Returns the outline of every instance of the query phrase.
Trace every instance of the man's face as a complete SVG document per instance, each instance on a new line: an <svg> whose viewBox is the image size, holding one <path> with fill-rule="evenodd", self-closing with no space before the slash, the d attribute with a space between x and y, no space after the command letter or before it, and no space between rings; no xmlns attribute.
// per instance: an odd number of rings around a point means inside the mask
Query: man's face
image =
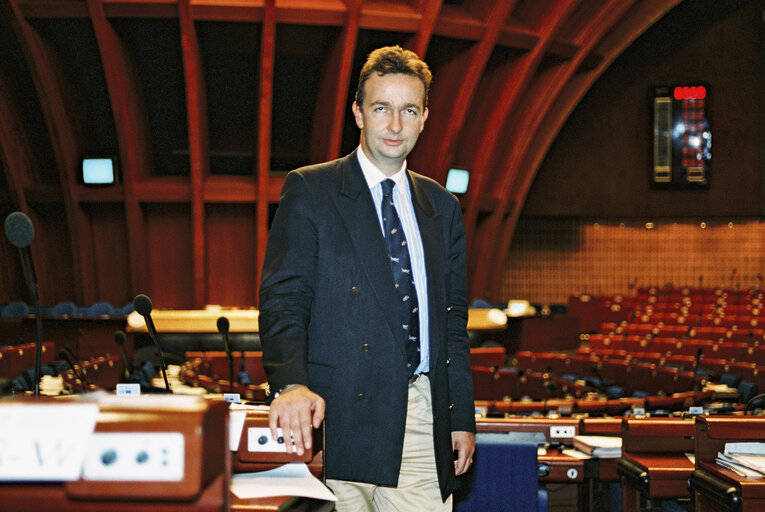
<svg viewBox="0 0 765 512"><path fill-rule="evenodd" d="M361 145L365 153L376 166L389 177L400 170L402 163L413 148L428 116L428 108L423 108L424 86L418 76L395 73L381 76L374 72L367 80L364 86L364 105L358 105L355 101L352 107L357 126L361 129Z"/></svg>

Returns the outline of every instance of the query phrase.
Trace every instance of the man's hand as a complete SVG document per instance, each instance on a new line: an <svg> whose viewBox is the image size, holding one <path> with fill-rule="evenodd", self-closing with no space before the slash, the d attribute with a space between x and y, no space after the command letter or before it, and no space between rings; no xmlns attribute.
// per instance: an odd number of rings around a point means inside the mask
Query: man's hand
<svg viewBox="0 0 765 512"><path fill-rule="evenodd" d="M457 453L457 458L454 462L456 476L460 476L466 472L472 463L472 458L475 447L475 433L464 431L456 431L452 433L452 442L453 448Z"/></svg>
<svg viewBox="0 0 765 512"><path fill-rule="evenodd" d="M312 439L312 429L318 428L324 419L325 409L325 400L302 384L290 387L281 393L271 402L269 414L269 425L273 439L278 439L277 428L280 426L287 453L293 453L293 445L298 455L303 455L304 451L311 449Z"/></svg>

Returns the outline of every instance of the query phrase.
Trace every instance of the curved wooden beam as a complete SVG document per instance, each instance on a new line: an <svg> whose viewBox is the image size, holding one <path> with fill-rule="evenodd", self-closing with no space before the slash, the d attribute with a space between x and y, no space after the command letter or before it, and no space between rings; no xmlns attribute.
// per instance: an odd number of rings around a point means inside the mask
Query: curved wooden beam
<svg viewBox="0 0 765 512"><path fill-rule="evenodd" d="M465 119L471 105L482 74L509 15L515 4L515 0L496 0L487 17L485 29L477 44L465 55L453 61L448 70L443 70L437 80L448 86L435 89L432 103L434 107L428 124L430 131L423 132L423 139L420 143L425 149L417 152L414 156L415 168L428 169L429 176L444 184L447 170L453 162L456 150L458 137L464 126ZM417 160L419 154L431 160L427 162ZM457 83L456 94L450 85Z"/></svg>
<svg viewBox="0 0 765 512"><path fill-rule="evenodd" d="M501 76L505 84L496 99L492 98L495 103L490 112L480 135L474 139L483 141L469 168L477 179L472 183L465 215L465 219L468 249L468 269L474 271L471 275L471 296L481 293L487 288L485 280L480 278L489 272L476 275L475 269L479 266L484 266L488 263L479 259L486 257L487 242L491 235L484 230L482 236L477 237L480 203L480 198L490 196L494 185L491 173L491 160L505 148L499 144L506 140L501 135L509 117L517 107L519 99L530 84L548 47L554 39L559 28L577 5L573 0L557 2L554 8L547 11L541 28L539 41L533 50L517 59Z"/></svg>
<svg viewBox="0 0 765 512"><path fill-rule="evenodd" d="M66 100L62 95L64 78L62 72L57 66L55 56L24 17L21 12L17 0L7 0L7 10L11 15L11 22L28 65L46 123L57 167L69 229L69 238L71 247L81 247L82 251L72 251L72 282L75 297L82 301L95 294L96 285L94 274L87 271L93 266L92 238L89 234L86 216L76 203L76 195L77 172L81 156L81 146L79 136L71 117ZM31 249L36 260L42 261L43 255L37 243ZM41 303L45 302L45 291L43 287L40 296Z"/></svg>
<svg viewBox="0 0 765 512"><path fill-rule="evenodd" d="M350 76L352 71L360 24L361 0L349 0L346 22L340 36L335 43L331 51L325 71L321 78L317 99L310 143L309 160L314 163L338 158L340 152L344 123L346 118L348 93L351 86ZM321 100L328 97L327 102Z"/></svg>
<svg viewBox="0 0 765 512"><path fill-rule="evenodd" d="M36 167L26 129L15 100L8 89L4 80L0 77L0 119L4 120L0 124L0 157L4 164L5 175L12 201L12 208L28 214L29 209L24 192L32 183L30 170Z"/></svg>
<svg viewBox="0 0 765 512"><path fill-rule="evenodd" d="M406 43L406 47L422 58L424 58L437 21L439 12L442 6L443 0L420 0L420 6L419 10L422 14L420 25L414 36Z"/></svg>
<svg viewBox="0 0 765 512"><path fill-rule="evenodd" d="M115 129L118 141L123 183L124 202L127 230L131 289L137 293L148 285L147 257L145 243L145 226L142 212L138 200L138 190L140 183L148 178L150 154L147 144L149 137L145 115L145 108L139 96L140 86L127 53L118 35L106 17L103 0L86 0L97 42L114 115Z"/></svg>
<svg viewBox="0 0 765 512"><path fill-rule="evenodd" d="M270 173L271 138L271 120L273 101L273 90L275 55L276 23L276 13L275 0L265 0L261 39L260 80L258 122L258 144L256 164L257 180L256 233L256 266L254 287L258 289L263 265L268 234L269 191Z"/></svg>
<svg viewBox="0 0 765 512"><path fill-rule="evenodd" d="M573 75L579 68L603 35L632 5L632 1L611 0L594 13L576 37L578 49L573 58L538 74L532 85L519 103L520 107L512 119L512 129L508 128L509 138L514 142L503 155L498 155L501 164L496 166L492 173L498 183L495 190L499 191L497 208L486 221L485 233L505 232L502 227L508 225L507 211L512 210L520 212L527 190L523 191L520 181L526 182L521 175L528 174L528 169L520 165L534 139L538 134L538 129L544 116ZM497 235L483 238L486 245L491 247L486 254L482 268L476 269L474 277L476 286L484 286L483 296L498 297L500 292L491 285L498 280L491 280L492 270L503 263L511 242Z"/></svg>
<svg viewBox="0 0 765 512"><path fill-rule="evenodd" d="M655 0L635 2L633 9L618 21L612 22L609 30L602 30L600 35L606 34L605 38L594 43L602 57L598 66L591 70L571 75L565 86L561 88L554 101L549 106L523 159L517 168L527 170L518 179L512 190L504 208L505 213L493 236L502 242L496 244L496 255L495 262L502 262L503 267L522 208L526 196L540 165L550 146L573 109L592 85L616 58L640 35L682 0L674 0L670 2ZM496 297L499 290L491 290L490 296ZM490 283L489 279L484 278L484 283Z"/></svg>
<svg viewBox="0 0 765 512"><path fill-rule="evenodd" d="M190 0L180 0L178 5L185 86L190 160L192 227L193 276L194 308L202 309L208 302L207 291L207 260L206 255L204 185L210 170L209 145L207 114L207 101L203 69Z"/></svg>

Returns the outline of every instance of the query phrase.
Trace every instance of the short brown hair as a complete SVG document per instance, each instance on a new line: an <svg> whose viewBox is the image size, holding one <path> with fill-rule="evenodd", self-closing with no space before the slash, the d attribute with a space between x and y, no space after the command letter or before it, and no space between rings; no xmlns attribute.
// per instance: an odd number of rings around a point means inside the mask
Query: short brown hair
<svg viewBox="0 0 765 512"><path fill-rule="evenodd" d="M398 73L419 77L424 86L424 92L423 107L427 107L430 86L432 79L432 75L427 64L418 57L414 52L402 49L399 45L379 48L371 52L361 71L355 98L356 103L361 107L364 96L364 84L374 71L379 75L394 74Z"/></svg>

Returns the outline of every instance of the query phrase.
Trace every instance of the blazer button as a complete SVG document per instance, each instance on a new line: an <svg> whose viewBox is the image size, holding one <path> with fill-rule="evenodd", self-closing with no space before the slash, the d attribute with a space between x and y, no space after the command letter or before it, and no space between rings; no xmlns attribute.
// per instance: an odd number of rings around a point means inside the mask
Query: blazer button
<svg viewBox="0 0 765 512"><path fill-rule="evenodd" d="M359 393L358 395L357 393L356 399L360 401L365 399L365 394L361 393Z"/></svg>
<svg viewBox="0 0 765 512"><path fill-rule="evenodd" d="M357 286L353 286L350 290L352 295L357 295L359 292L359 288Z"/></svg>
<svg viewBox="0 0 765 512"><path fill-rule="evenodd" d="M361 347L363 351L369 351L371 347L370 346L369 344L365 343Z"/></svg>
<svg viewBox="0 0 765 512"><path fill-rule="evenodd" d="M452 410L454 406L454 405L452 402L449 406L449 410Z"/></svg>
<svg viewBox="0 0 765 512"><path fill-rule="evenodd" d="M447 358L446 363L447 366L449 366L451 361L451 358Z"/></svg>
<svg viewBox="0 0 765 512"><path fill-rule="evenodd" d="M453 306L449 306L446 308L447 312L450 312L453 308Z"/></svg>

